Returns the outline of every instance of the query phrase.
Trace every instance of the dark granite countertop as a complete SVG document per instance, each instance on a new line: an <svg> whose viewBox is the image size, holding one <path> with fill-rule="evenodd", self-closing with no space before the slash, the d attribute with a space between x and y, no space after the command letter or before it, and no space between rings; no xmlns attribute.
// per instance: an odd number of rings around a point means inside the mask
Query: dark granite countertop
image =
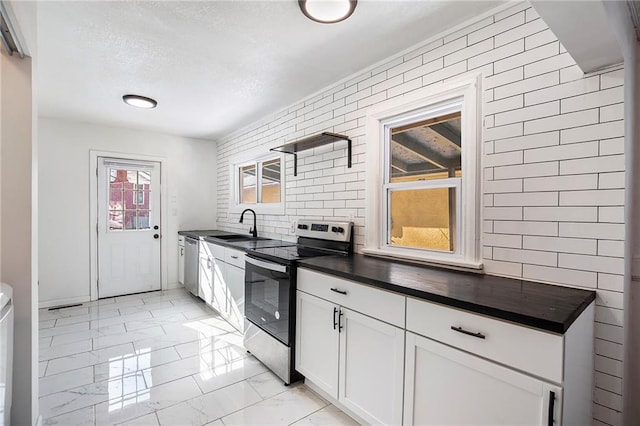
<svg viewBox="0 0 640 426"><path fill-rule="evenodd" d="M228 241L216 238L216 236L208 236L203 238L206 241L211 243L245 251L260 248L272 247L291 246L297 244L294 242L272 239L245 240L235 241Z"/></svg>
<svg viewBox="0 0 640 426"><path fill-rule="evenodd" d="M564 333L585 308L595 299L595 292L591 291L468 272L463 272L434 267L420 266L358 254L348 256L329 256L307 259L299 262L299 266L337 276L388 290L423 299L556 333Z"/></svg>
<svg viewBox="0 0 640 426"><path fill-rule="evenodd" d="M226 235L233 234L233 233L225 231L217 230L187 230L185 231L178 231L178 234L181 235L190 237L198 239L203 238L209 236Z"/></svg>

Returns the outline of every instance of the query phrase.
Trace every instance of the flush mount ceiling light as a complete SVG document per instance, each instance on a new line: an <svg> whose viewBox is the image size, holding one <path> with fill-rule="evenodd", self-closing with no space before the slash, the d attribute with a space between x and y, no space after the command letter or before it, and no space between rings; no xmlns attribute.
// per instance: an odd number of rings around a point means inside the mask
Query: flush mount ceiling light
<svg viewBox="0 0 640 426"><path fill-rule="evenodd" d="M151 98L146 97L138 95L128 94L122 97L123 101L127 104L134 107L150 109L157 107L157 101Z"/></svg>
<svg viewBox="0 0 640 426"><path fill-rule="evenodd" d="M305 16L314 21L322 23L336 23L345 20L353 14L357 4L357 0L299 0L298 2L301 10Z"/></svg>

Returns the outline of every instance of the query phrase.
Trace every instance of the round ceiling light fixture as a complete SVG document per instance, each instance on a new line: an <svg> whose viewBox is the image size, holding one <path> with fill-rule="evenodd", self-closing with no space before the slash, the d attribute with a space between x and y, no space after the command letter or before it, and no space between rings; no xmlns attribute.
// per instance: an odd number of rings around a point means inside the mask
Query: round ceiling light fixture
<svg viewBox="0 0 640 426"><path fill-rule="evenodd" d="M321 23L336 23L345 20L353 14L357 4L357 0L299 0L298 2L303 14L312 20Z"/></svg>
<svg viewBox="0 0 640 426"><path fill-rule="evenodd" d="M157 107L157 101L151 98L143 96L131 94L127 94L122 97L123 101L128 105L140 108L151 109Z"/></svg>

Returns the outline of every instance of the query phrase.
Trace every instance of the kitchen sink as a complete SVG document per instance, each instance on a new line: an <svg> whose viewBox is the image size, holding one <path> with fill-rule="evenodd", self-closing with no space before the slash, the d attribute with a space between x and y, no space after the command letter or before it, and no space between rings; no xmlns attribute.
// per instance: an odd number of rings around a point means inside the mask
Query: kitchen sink
<svg viewBox="0 0 640 426"><path fill-rule="evenodd" d="M253 241L268 240L268 238L258 237L254 237L250 235L236 234L232 234L228 235L214 236L212 238L218 239L226 241Z"/></svg>
<svg viewBox="0 0 640 426"><path fill-rule="evenodd" d="M249 235L233 234L229 234L231 235L223 235L215 236L211 237L214 238L222 240L229 241L246 240L253 239L253 237Z"/></svg>

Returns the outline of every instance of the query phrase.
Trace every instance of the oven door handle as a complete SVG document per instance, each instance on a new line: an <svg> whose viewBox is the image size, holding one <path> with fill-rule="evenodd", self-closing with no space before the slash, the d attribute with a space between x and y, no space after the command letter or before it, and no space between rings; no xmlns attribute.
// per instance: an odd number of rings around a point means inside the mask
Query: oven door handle
<svg viewBox="0 0 640 426"><path fill-rule="evenodd" d="M269 270L283 273L287 273L287 266L265 261L259 260L248 256L245 257L245 262L251 264L255 266Z"/></svg>

